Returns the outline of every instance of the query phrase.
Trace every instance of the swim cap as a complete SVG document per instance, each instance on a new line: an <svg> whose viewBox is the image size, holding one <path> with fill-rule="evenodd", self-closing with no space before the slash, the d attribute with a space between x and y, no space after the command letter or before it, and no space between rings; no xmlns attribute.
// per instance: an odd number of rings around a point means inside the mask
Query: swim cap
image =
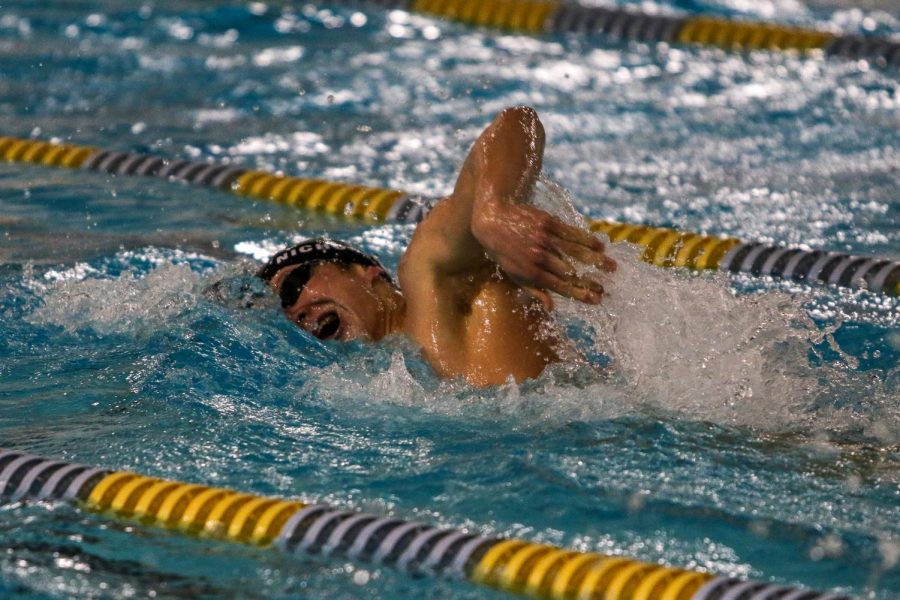
<svg viewBox="0 0 900 600"><path fill-rule="evenodd" d="M290 266L297 266L281 284L279 291L283 307L292 306L296 301L312 274L312 268L324 262L331 262L343 266L355 264L384 268L375 257L362 252L343 242L324 238L317 238L307 240L277 253L257 272L257 276L268 282L281 270Z"/></svg>

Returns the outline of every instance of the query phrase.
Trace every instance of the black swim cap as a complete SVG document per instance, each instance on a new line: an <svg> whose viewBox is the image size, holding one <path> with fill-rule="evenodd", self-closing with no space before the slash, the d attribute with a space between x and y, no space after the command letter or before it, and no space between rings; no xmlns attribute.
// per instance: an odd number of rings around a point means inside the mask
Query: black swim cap
<svg viewBox="0 0 900 600"><path fill-rule="evenodd" d="M313 267L324 262L330 262L345 266L356 264L368 267L373 266L384 268L375 257L362 252L343 242L322 238L307 240L277 253L257 272L257 276L268 282L283 268L298 265L281 284L279 292L283 307L293 306L312 274Z"/></svg>

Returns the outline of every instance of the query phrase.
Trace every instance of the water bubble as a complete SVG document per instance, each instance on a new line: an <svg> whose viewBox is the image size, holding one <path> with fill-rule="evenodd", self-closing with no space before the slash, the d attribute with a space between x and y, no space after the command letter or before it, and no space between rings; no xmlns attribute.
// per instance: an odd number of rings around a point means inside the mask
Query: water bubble
<svg viewBox="0 0 900 600"><path fill-rule="evenodd" d="M365 585L369 582L371 577L369 571L362 569L357 569L353 574L352 579L355 584L361 586Z"/></svg>

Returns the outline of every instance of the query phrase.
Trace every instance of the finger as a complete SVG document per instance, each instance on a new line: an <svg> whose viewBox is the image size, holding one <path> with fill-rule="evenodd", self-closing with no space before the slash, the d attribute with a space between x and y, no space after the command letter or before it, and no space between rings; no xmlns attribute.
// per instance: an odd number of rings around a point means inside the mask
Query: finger
<svg viewBox="0 0 900 600"><path fill-rule="evenodd" d="M559 239L554 244L554 249L562 255L571 257L587 265L595 267L606 272L614 272L617 267L616 262L607 256L601 251L597 251L571 241Z"/></svg>
<svg viewBox="0 0 900 600"><path fill-rule="evenodd" d="M543 287L561 295L588 304L599 304L602 299L602 287L597 284L589 288L577 285L572 282L560 278L550 273L544 273L539 279L538 283Z"/></svg>
<svg viewBox="0 0 900 600"><path fill-rule="evenodd" d="M521 287L542 287L558 293L584 301L587 294L594 293L598 298L604 294L603 286L590 275L579 275L571 259L565 256L561 256L552 251L537 246L515 257L504 257L499 261L500 268Z"/></svg>
<svg viewBox="0 0 900 600"><path fill-rule="evenodd" d="M567 280L571 280L578 277L577 271L571 260L563 254L559 254L546 250L542 250L539 257L536 262L537 267L550 273L561 279Z"/></svg>
<svg viewBox="0 0 900 600"><path fill-rule="evenodd" d="M550 229L552 234L561 239L578 244L594 251L601 252L605 251L605 246L604 242L587 230L565 223L557 219L553 219Z"/></svg>
<svg viewBox="0 0 900 600"><path fill-rule="evenodd" d="M617 270L618 266L617 262L613 259L605 255L604 254L603 260L603 264L599 268L604 271L609 273L613 273Z"/></svg>
<svg viewBox="0 0 900 600"><path fill-rule="evenodd" d="M570 260L565 259L549 253L545 253L539 262L538 267L543 269L551 275L573 287L584 288L596 292L601 295L603 294L603 286L589 274L579 274Z"/></svg>

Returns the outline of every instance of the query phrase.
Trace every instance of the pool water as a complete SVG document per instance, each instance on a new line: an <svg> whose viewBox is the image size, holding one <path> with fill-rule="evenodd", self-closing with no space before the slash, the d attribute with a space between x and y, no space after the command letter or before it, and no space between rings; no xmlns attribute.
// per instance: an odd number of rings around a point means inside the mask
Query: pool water
<svg viewBox="0 0 900 600"><path fill-rule="evenodd" d="M248 309L205 292L213 282L246 283L260 258L312 232L356 241L395 268L412 232L409 226L366 227L167 181L0 163L0 447L163 477L307 500L664 563L881 599L900 598L900 300L870 294L745 277L665 271L637 262L633 248L611 247L621 266L600 309L562 303L560 316L590 364L556 366L537 380L480 390L435 378L412 345L397 338L380 345L319 343L282 318L273 299ZM782 54L740 54L563 36L538 39L481 31L399 11L356 10L321 3L11 1L0 14L0 133L241 165L435 195L448 193L471 142L501 108L519 103L536 107L547 129L546 175L568 190L539 192L554 207L569 201L584 215L867 255L900 256L900 77L870 64ZM494 598L501 594L460 583L423 580L338 560L290 559L267 550L196 539L97 516L67 505L22 503L0 507L0 597L104 597ZM664 13L692 11L900 36L900 13L888 7L835 8L834 2L683 1L639 4Z"/></svg>

